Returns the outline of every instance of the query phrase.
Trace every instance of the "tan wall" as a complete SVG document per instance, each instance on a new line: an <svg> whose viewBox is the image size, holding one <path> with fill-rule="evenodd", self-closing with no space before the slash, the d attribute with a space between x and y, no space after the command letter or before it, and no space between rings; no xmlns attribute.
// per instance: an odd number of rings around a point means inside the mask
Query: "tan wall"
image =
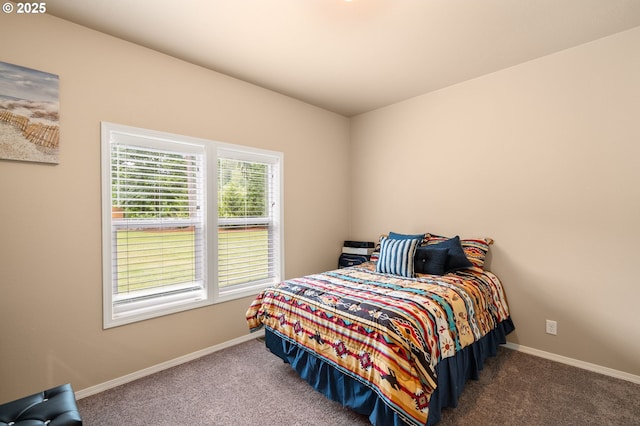
<svg viewBox="0 0 640 426"><path fill-rule="evenodd" d="M511 342L639 375L640 332L637 307L640 290L633 268L640 254L639 124L640 98L640 28L620 34L356 117L351 122L352 151L348 150L350 121L309 105L49 16L1 15L0 36L4 41L0 60L60 75L61 150L59 166L0 160L0 403L66 381L80 390L246 334L244 315L249 298L102 331L100 211L100 120L281 151L285 154L285 210L286 276L292 277L333 267L344 236L369 239L389 230L494 237L490 267L504 280L517 330ZM560 333L555 337L544 334L544 319L557 319Z"/></svg>
<svg viewBox="0 0 640 426"><path fill-rule="evenodd" d="M61 136L60 165L50 165L0 160L0 403L62 382L71 382L78 391L162 362L248 334L244 316L251 298L230 302L111 329L102 330L100 186L100 121L105 121L284 152L286 276L291 277L335 267L341 243L347 234L348 200L347 176L349 121L342 117L272 92L87 29L50 16L1 15L0 38L3 42L0 60L52 73L60 77L60 118Z"/></svg>
<svg viewBox="0 0 640 426"><path fill-rule="evenodd" d="M511 342L640 376L640 288L637 269L640 253L640 32L638 28L358 116L352 120L352 238L374 238L382 232L429 232L466 236L489 236L495 239L490 268L504 281L517 331L510 338ZM558 336L545 335L545 319L558 320Z"/></svg>

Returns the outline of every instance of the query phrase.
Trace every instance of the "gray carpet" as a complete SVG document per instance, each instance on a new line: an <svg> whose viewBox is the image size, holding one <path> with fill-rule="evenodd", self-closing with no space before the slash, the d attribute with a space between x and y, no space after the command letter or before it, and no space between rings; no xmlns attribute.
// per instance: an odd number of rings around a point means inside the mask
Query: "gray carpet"
<svg viewBox="0 0 640 426"><path fill-rule="evenodd" d="M361 426L369 424L367 418L328 400L300 379L291 368L265 349L261 341L253 340L78 401L79 408L86 426L187 425L239 425ZM488 359L479 381L468 381L457 408L444 410L439 426L458 425L640 425L640 385L616 379L500 347L498 357Z"/></svg>

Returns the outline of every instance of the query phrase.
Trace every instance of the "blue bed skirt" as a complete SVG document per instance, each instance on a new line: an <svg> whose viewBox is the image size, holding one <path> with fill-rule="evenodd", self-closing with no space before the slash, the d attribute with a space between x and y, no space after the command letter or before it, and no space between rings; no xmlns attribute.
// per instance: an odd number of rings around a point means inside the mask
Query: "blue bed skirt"
<svg viewBox="0 0 640 426"><path fill-rule="evenodd" d="M307 382L326 397L369 417L371 424L379 426L405 426L409 424L405 418L385 404L375 391L353 376L347 375L337 366L321 360L312 353L279 335L274 330L267 327L265 333L265 341L268 349L287 363ZM436 367L438 385L430 400L427 426L435 425L441 419L441 410L446 407L456 407L466 381L470 379L478 379L486 358L496 355L498 346L506 342L506 335L516 329L509 317L477 342L465 348L454 356L440 361Z"/></svg>

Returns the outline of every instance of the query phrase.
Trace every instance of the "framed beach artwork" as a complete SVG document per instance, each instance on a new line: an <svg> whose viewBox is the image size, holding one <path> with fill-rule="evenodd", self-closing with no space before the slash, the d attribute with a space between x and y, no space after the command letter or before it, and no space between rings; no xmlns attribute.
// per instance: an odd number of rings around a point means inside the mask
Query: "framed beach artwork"
<svg viewBox="0 0 640 426"><path fill-rule="evenodd" d="M26 161L57 164L59 151L59 77L56 75L0 61L0 159L9 160Z"/></svg>

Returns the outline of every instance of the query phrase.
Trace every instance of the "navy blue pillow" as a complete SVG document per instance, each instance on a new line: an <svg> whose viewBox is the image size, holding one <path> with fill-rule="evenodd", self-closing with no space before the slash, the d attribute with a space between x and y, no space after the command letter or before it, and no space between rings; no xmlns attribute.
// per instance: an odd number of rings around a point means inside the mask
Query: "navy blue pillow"
<svg viewBox="0 0 640 426"><path fill-rule="evenodd" d="M415 239L422 240L425 238L425 234L417 234L413 235L409 234L402 234L393 232L389 232L388 238L391 239L401 240L406 239Z"/></svg>
<svg viewBox="0 0 640 426"><path fill-rule="evenodd" d="M415 253L414 266L415 272L418 273L436 275L444 275L446 270L446 266L449 250L448 248L441 248L434 245L430 246L422 246L417 248Z"/></svg>
<svg viewBox="0 0 640 426"><path fill-rule="evenodd" d="M427 247L448 248L448 256L445 268L445 272L447 273L466 268L473 267L473 265L467 257L462 247L459 236L458 236L436 244L431 244Z"/></svg>

